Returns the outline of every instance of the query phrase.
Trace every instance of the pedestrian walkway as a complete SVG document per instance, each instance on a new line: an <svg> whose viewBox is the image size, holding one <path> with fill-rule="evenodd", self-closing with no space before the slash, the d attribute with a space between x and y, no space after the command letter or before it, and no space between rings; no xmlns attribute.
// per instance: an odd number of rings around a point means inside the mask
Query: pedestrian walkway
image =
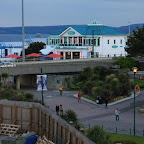
<svg viewBox="0 0 144 144"><path fill-rule="evenodd" d="M78 92L70 91L63 91L63 95L61 97L60 95L58 90L56 91L44 91L44 100L45 104L49 106L50 110L53 110L51 111L55 112L55 107L57 103L58 105L62 104L64 108L64 111L68 109L71 109L75 111L78 116L80 122L86 127L88 127L89 123L92 126L96 124L107 126L108 124L108 127L113 127L117 125L118 127L123 128L128 128L133 127L133 114L134 116L133 107L133 95L128 98L123 100L119 100L119 101L108 105L108 110L107 108L106 110L104 105L96 104L96 102L92 102L92 104L90 100L85 100L83 97L81 103L78 103L78 101L77 96ZM144 127L143 123L144 121L144 116L141 115L136 112L136 129L139 130L143 129ZM140 106L144 104L144 96L143 98L144 91L141 91L141 95L140 93L136 98L136 107ZM37 99L41 99L41 92L37 92L36 90L26 90L29 92L33 93ZM120 121L115 121L115 116L114 112L117 107L120 111Z"/></svg>

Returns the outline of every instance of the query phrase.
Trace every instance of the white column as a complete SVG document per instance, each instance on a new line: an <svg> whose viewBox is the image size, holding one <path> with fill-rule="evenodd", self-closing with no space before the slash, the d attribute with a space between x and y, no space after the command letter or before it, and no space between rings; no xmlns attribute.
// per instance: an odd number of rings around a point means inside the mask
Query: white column
<svg viewBox="0 0 144 144"><path fill-rule="evenodd" d="M73 59L73 52L71 50L71 59Z"/></svg>
<svg viewBox="0 0 144 144"><path fill-rule="evenodd" d="M63 59L67 59L65 57L65 52L63 50Z"/></svg>
<svg viewBox="0 0 144 144"><path fill-rule="evenodd" d="M84 37L82 37L82 47L84 44Z"/></svg>

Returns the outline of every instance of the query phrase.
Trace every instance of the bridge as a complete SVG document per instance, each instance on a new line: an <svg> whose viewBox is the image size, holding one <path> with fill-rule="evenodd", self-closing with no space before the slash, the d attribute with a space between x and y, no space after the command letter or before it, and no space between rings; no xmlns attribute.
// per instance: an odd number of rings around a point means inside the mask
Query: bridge
<svg viewBox="0 0 144 144"><path fill-rule="evenodd" d="M113 61L112 58L94 58L92 59L82 59L64 60L55 60L41 61L21 62L17 62L13 63L16 64L16 67L4 67L0 69L0 74L4 72L8 73L10 75L14 76L18 75L33 74L40 74L41 72L41 68L43 68L43 73L48 73L46 74L53 73L66 73L77 72L81 72L83 69L84 68L89 66L93 68L94 67L97 65L107 66L106 67L112 66Z"/></svg>
<svg viewBox="0 0 144 144"><path fill-rule="evenodd" d="M23 75L27 76L30 75L36 75L41 73L41 68L43 69L43 73L46 74L57 74L64 73L62 74L69 73L80 73L84 68L89 66L90 67L92 68L98 65L109 67L113 65L114 60L111 59L113 58L92 58L88 59L81 59L63 60L56 60L40 61L22 62L17 62L13 63L16 64L16 67L4 67L0 69L0 74L2 74L4 72L8 73L11 76L16 76L16 81L17 89L20 89L20 76Z"/></svg>

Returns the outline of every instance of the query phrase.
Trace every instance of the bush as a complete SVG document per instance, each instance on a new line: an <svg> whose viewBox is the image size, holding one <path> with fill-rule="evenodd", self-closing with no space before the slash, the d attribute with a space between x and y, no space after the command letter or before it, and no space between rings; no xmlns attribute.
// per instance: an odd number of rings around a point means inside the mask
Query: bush
<svg viewBox="0 0 144 144"><path fill-rule="evenodd" d="M115 140L117 141L113 141L111 144L121 143L124 144L139 144L137 142L130 140Z"/></svg>
<svg viewBox="0 0 144 144"><path fill-rule="evenodd" d="M110 135L105 132L104 129L99 126L95 125L97 126L95 126L91 128L87 131L87 137L97 144L109 144L111 142Z"/></svg>
<svg viewBox="0 0 144 144"><path fill-rule="evenodd" d="M121 58L113 63L116 65L120 65L120 68L126 68L133 69L131 68L135 66L136 67L140 66L139 65L139 62L130 57L125 57L127 58L121 57Z"/></svg>
<svg viewBox="0 0 144 144"><path fill-rule="evenodd" d="M78 122L78 118L77 115L73 110L69 109L65 111L63 115L60 116L68 122L72 121L73 123L77 123Z"/></svg>
<svg viewBox="0 0 144 144"><path fill-rule="evenodd" d="M96 100L97 99L90 96L86 95L83 95L81 96L87 99L91 100L95 102Z"/></svg>
<svg viewBox="0 0 144 144"><path fill-rule="evenodd" d="M92 93L95 97L100 95L103 88L104 87L97 86L92 88Z"/></svg>
<svg viewBox="0 0 144 144"><path fill-rule="evenodd" d="M25 93L24 96L24 100L27 101L32 101L34 97L34 95L30 93Z"/></svg>
<svg viewBox="0 0 144 144"><path fill-rule="evenodd" d="M99 80L100 76L96 74L94 74L92 75L90 80L93 81Z"/></svg>

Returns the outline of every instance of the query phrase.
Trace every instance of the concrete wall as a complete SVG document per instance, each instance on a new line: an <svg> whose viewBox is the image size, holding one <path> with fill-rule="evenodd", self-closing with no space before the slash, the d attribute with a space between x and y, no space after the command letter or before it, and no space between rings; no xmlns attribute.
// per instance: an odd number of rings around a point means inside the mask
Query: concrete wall
<svg viewBox="0 0 144 144"><path fill-rule="evenodd" d="M32 131L33 131L38 135L42 136L45 135L48 139L53 140L51 139L55 138L54 142L57 144L64 144L68 142L70 142L70 144L94 144L94 143L73 127L58 116L48 109L38 103L19 102L17 101L7 101L1 100L0 103L0 123L8 124L12 124L19 125L22 127L20 128L23 132L27 130L31 132Z"/></svg>
<svg viewBox="0 0 144 144"><path fill-rule="evenodd" d="M70 77L72 81L73 77L74 76L78 74L68 74L70 75L66 74L60 74L62 75L58 74L57 75L55 74L47 74L47 88L50 90L58 90L61 85L63 85L65 89L67 86L67 84L65 82L65 78L66 78ZM21 75L20 78L21 88L24 87L35 87L36 89L36 77L37 79L36 75Z"/></svg>

